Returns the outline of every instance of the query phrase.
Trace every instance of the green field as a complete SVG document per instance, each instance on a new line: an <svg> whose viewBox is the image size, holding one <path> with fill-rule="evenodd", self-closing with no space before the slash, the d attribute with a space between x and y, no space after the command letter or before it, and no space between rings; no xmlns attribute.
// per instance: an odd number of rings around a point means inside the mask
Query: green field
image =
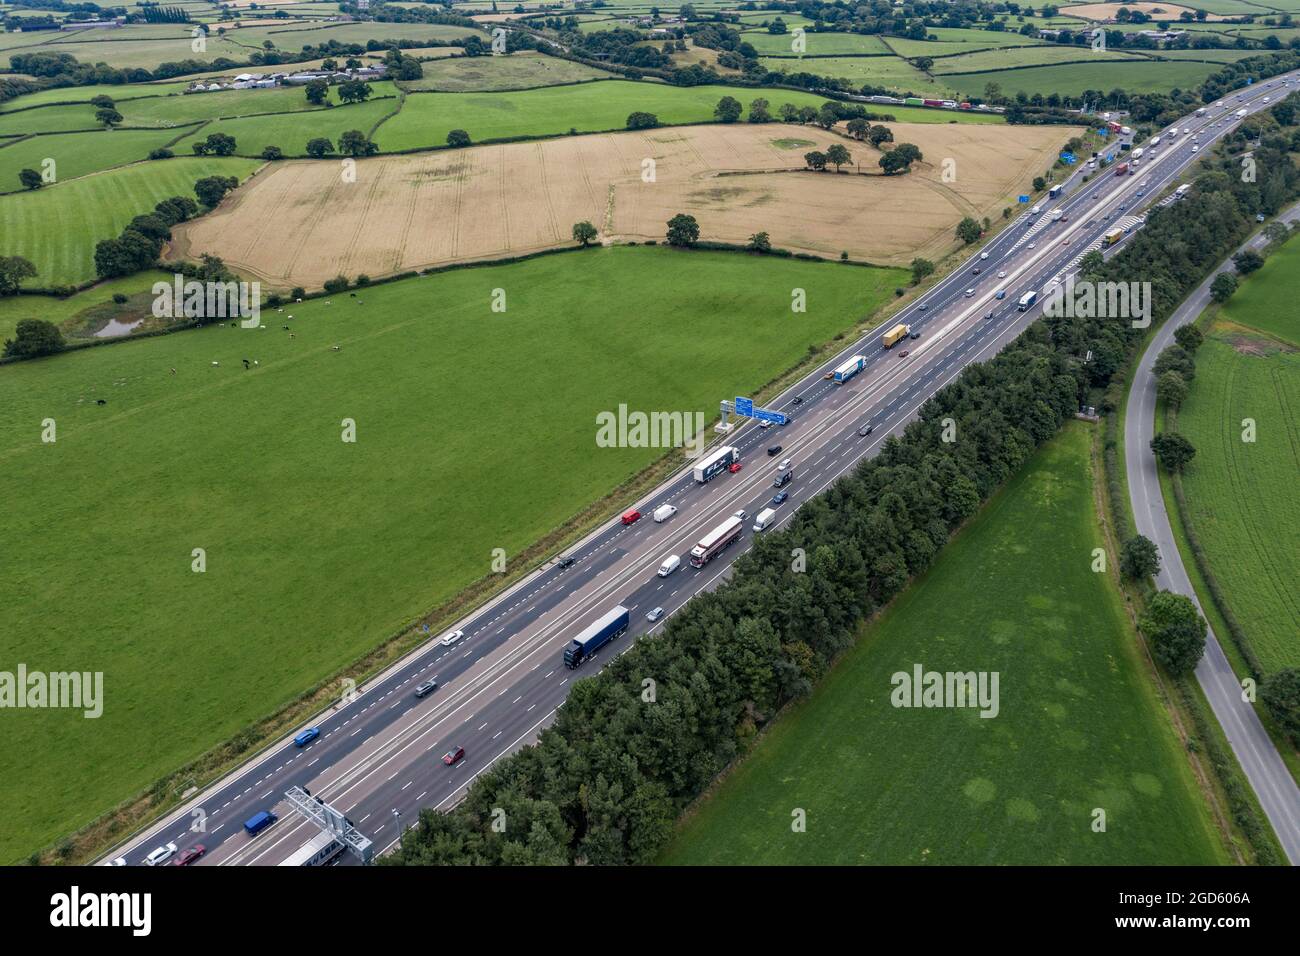
<svg viewBox="0 0 1300 956"><path fill-rule="evenodd" d="M103 85L60 87L40 91L15 98L0 105L0 115L30 107L67 103L88 102L93 98L102 94L119 101L141 97L159 96L182 92L192 84L188 80L180 81L107 86Z"/></svg>
<svg viewBox="0 0 1300 956"><path fill-rule="evenodd" d="M258 157L267 145L278 145L286 156L304 156L307 142L316 137L327 137L335 146L342 132L355 129L367 134L387 116L399 109L399 99L390 97L335 108L328 111L303 111L277 115L253 116L212 122L188 135L178 143L177 152L190 152L192 142L218 132L234 136L237 142L237 155ZM376 137L382 148L392 148L380 137Z"/></svg>
<svg viewBox="0 0 1300 956"><path fill-rule="evenodd" d="M22 168L31 168L41 172L43 160L53 159L58 182L147 158L151 150L162 147L180 134L174 130L119 130L111 132L92 132L57 134L29 138L0 149L0 193L22 190L17 174ZM0 217L4 207L0 205Z"/></svg>
<svg viewBox="0 0 1300 956"><path fill-rule="evenodd" d="M821 33L806 32L803 36L805 47L803 52L808 55L819 56L852 54L856 55L873 54L888 55L892 53L879 36L825 32ZM772 55L795 55L792 46L795 39L794 34L775 35L764 32L744 34L744 41L750 43L759 54ZM815 66L808 66L809 71L816 72Z"/></svg>
<svg viewBox="0 0 1300 956"><path fill-rule="evenodd" d="M401 82L402 88L409 90L433 90L449 92L481 92L531 88L611 78L616 75L567 60L533 53L518 53L507 56L477 57L457 57L435 62L422 63L424 76L419 80Z"/></svg>
<svg viewBox="0 0 1300 956"><path fill-rule="evenodd" d="M83 282L94 278L93 248L100 239L114 238L134 216L151 211L157 202L174 195L193 196L194 181L209 175L237 176L241 181L261 164L248 159L179 157L168 160L135 165L49 186L36 191L0 197L0 230L6 255L21 255L32 261L40 271L37 278L25 284L42 287Z"/></svg>
<svg viewBox="0 0 1300 956"><path fill-rule="evenodd" d="M0 657L36 668L104 670L107 709L93 725L66 712L32 711L8 723L0 766L0 861L17 860L241 729L368 649L427 609L488 572L493 547L515 555L659 456L655 449L594 450L596 412L616 408L700 410L711 424L719 395L745 394L890 298L905 272L659 248L618 246L398 282L265 315L265 331L216 326L0 368L0 497L7 502L5 547L0 552L6 599L0 607ZM483 386L512 355L531 402L483 401ZM790 320L790 288L806 288L809 312ZM58 444L41 445L36 427L47 416L58 422ZM493 288L507 290L507 313L488 311ZM357 421L357 444L340 442L340 420ZM207 549L206 574L189 570L195 546ZM246 373L242 357L261 363ZM66 785L74 765L79 786Z"/></svg>
<svg viewBox="0 0 1300 956"><path fill-rule="evenodd" d="M1119 593L1109 577L1090 572L1090 550L1101 545L1093 503L1087 426L1071 422L1010 484L851 650L808 701L780 718L754 750L692 814L662 859L673 864L1063 864L1086 865L1220 864L1228 862L1177 737L1140 660ZM892 675L919 663L928 671L998 671L1000 713L984 720L974 711L906 709L891 707ZM807 832L792 833L792 811L807 812ZM1091 829L1096 807L1106 812L1106 832Z"/></svg>
<svg viewBox="0 0 1300 956"><path fill-rule="evenodd" d="M584 132L624 128L629 113L640 110L655 113L664 124L712 121L715 106L724 95L735 95L746 107L753 98L767 97L774 112L784 102L819 107L824 98L805 93L780 90L740 90L719 86L676 87L660 84L620 80L506 93L419 93L407 95L401 111L378 128L375 138L383 150L402 150L443 144L450 129L465 129L475 141L517 136L563 134L572 127Z"/></svg>
<svg viewBox="0 0 1300 956"><path fill-rule="evenodd" d="M832 57L798 60L786 58L762 57L759 62L769 70L791 73L804 71L848 80L856 85L873 84L899 92L932 97L943 97L952 89L946 79L933 79L900 57Z"/></svg>
<svg viewBox="0 0 1300 956"><path fill-rule="evenodd" d="M943 75L981 71L1008 71L1008 75L1014 76L1017 71L1011 68L1035 66L1048 66L1081 61L1086 65L1116 61L1123 64L1137 59L1129 54L1112 51L1093 52L1085 49L1044 45L969 52L963 55L938 59L931 68L932 72ZM1044 93L1054 92L1045 88Z"/></svg>
<svg viewBox="0 0 1300 956"><path fill-rule="evenodd" d="M1178 428L1198 451L1184 473L1183 482L1192 525L1229 606L1266 672L1300 666L1300 531L1300 503L1293 492L1300 469L1300 428L1295 417L1300 401L1300 323L1293 305L1300 294L1300 243L1293 240L1245 283L1217 317L1211 332L1196 356L1196 377L1178 417ZM1255 421L1256 441L1243 442L1243 419Z"/></svg>
<svg viewBox="0 0 1300 956"><path fill-rule="evenodd" d="M1181 61L1155 61L1131 57L1121 62L1078 63L959 75L944 75L942 80L964 95L981 95L987 83L993 82L999 85L1004 95L1012 95L1022 91L1027 94L1055 92L1076 95L1090 89L1107 91L1118 88L1133 92L1167 92L1173 89L1194 89L1211 74L1222 68L1222 64Z"/></svg>

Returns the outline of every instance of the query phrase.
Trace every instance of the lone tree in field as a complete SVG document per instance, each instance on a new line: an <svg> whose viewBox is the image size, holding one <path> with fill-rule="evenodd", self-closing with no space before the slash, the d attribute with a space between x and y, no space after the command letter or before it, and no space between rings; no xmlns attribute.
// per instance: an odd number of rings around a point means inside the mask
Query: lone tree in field
<svg viewBox="0 0 1300 956"><path fill-rule="evenodd" d="M1174 676L1189 674L1196 666L1204 652L1207 627L1192 601L1184 596L1162 590L1154 596L1138 624L1151 642L1154 654Z"/></svg>
<svg viewBox="0 0 1300 956"><path fill-rule="evenodd" d="M724 96L719 101L714 110L714 117L722 123L734 123L739 119L743 111L742 104L732 96Z"/></svg>
<svg viewBox="0 0 1300 956"><path fill-rule="evenodd" d="M328 138L318 137L308 141L306 145L306 151L308 155L314 158L322 158L333 151L333 144Z"/></svg>
<svg viewBox="0 0 1300 956"><path fill-rule="evenodd" d="M369 98L373 91L369 83L358 80L344 81L338 85L338 95L341 102L346 103L354 103L363 102Z"/></svg>
<svg viewBox="0 0 1300 956"><path fill-rule="evenodd" d="M748 122L753 123L766 123L771 121L772 117L770 111L770 102L764 98L757 98L751 101L749 108Z"/></svg>
<svg viewBox="0 0 1300 956"><path fill-rule="evenodd" d="M1130 580L1137 580L1157 574L1159 568L1159 554L1157 546L1144 536L1136 535L1124 542L1121 550L1120 563L1121 573Z"/></svg>
<svg viewBox="0 0 1300 956"><path fill-rule="evenodd" d="M52 355L56 352L64 350L64 333L61 333L58 326L43 319L20 319L13 331L13 338L5 339L4 352L6 358L33 359L40 355Z"/></svg>
<svg viewBox="0 0 1300 956"><path fill-rule="evenodd" d="M19 290L19 286L24 279L34 277L38 274L35 266L26 258L19 256L4 257L0 255L0 296L15 295Z"/></svg>
<svg viewBox="0 0 1300 956"><path fill-rule="evenodd" d="M826 152L826 157L827 161L835 166L837 173L843 164L851 162L851 155L847 148L841 144L836 143L830 146Z"/></svg>
<svg viewBox="0 0 1300 956"><path fill-rule="evenodd" d="M372 141L363 133L357 129L343 132L339 141L339 152L347 156L356 157L362 157L371 156L377 153L379 149L378 145Z"/></svg>
<svg viewBox="0 0 1300 956"><path fill-rule="evenodd" d="M659 121L656 115L648 112L640 111L636 111L628 115L626 126L628 130L635 130L653 128L659 126Z"/></svg>
<svg viewBox="0 0 1300 956"><path fill-rule="evenodd" d="M195 155L200 156L210 155L223 156L230 156L235 152L237 143L234 137L221 133L212 133L204 140L192 143L192 149Z"/></svg>
<svg viewBox="0 0 1300 956"><path fill-rule="evenodd" d="M448 134L446 140L448 146L454 148L464 148L471 145L471 138L467 131L460 129L453 129Z"/></svg>
<svg viewBox="0 0 1300 956"><path fill-rule="evenodd" d="M960 239L968 245L977 242L982 234L982 230L980 225L977 221L970 217L964 217L959 223L955 231L956 237Z"/></svg>
<svg viewBox="0 0 1300 956"><path fill-rule="evenodd" d="M894 141L894 136L892 130L886 126L877 124L870 126L865 135L867 140L874 146L879 148L882 143Z"/></svg>
<svg viewBox="0 0 1300 956"><path fill-rule="evenodd" d="M95 116L97 121L107 128L111 128L121 123L124 120L122 114L112 107L97 109Z"/></svg>
<svg viewBox="0 0 1300 956"><path fill-rule="evenodd" d="M326 103L328 99L328 85L325 80L318 79L309 81L304 87L306 99L309 104L316 105L322 105Z"/></svg>
<svg viewBox="0 0 1300 956"><path fill-rule="evenodd" d="M815 150L809 152L804 155L805 162L809 168L820 171L825 169L827 162L827 158L826 154Z"/></svg>
<svg viewBox="0 0 1300 956"><path fill-rule="evenodd" d="M59 329L52 322L36 319L24 319L17 322L14 338L4 341L3 356L10 357L31 358L55 353L64 349L64 339Z"/></svg>
<svg viewBox="0 0 1300 956"><path fill-rule="evenodd" d="M572 232L573 239L584 247L588 246L590 242L595 241L598 236L598 232L595 226L589 221L581 221L573 225Z"/></svg>
<svg viewBox="0 0 1300 956"><path fill-rule="evenodd" d="M1158 462L1170 472L1177 472L1182 470L1195 455L1195 447L1183 436L1175 432L1169 432L1157 435L1150 441L1150 446Z"/></svg>
<svg viewBox="0 0 1300 956"><path fill-rule="evenodd" d="M686 214L677 214L667 222L667 242L671 245L679 247L691 247L698 241L700 233L698 222L693 216Z"/></svg>
<svg viewBox="0 0 1300 956"><path fill-rule="evenodd" d="M764 253L771 251L771 244L769 235L766 231L761 231L750 236L746 248L750 251Z"/></svg>
<svg viewBox="0 0 1300 956"><path fill-rule="evenodd" d="M25 189L32 190L40 188L43 184L43 179L38 171L28 168L20 170L19 177L20 183Z"/></svg>
<svg viewBox="0 0 1300 956"><path fill-rule="evenodd" d="M1222 272L1217 275L1211 284L1211 296L1214 301L1220 303L1226 302L1236 291L1238 284L1235 274L1228 272Z"/></svg>

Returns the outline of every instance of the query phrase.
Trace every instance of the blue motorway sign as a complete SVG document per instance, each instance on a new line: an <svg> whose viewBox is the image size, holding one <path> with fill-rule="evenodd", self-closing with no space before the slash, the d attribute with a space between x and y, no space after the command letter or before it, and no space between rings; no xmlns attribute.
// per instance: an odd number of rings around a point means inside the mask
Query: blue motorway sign
<svg viewBox="0 0 1300 956"><path fill-rule="evenodd" d="M756 408L751 398L737 397L734 404L735 411L738 416L750 417L762 421L767 421L783 426L787 421L787 417L782 413L761 408Z"/></svg>
<svg viewBox="0 0 1300 956"><path fill-rule="evenodd" d="M1030 196L1026 195L1018 195L1018 203L1023 204L1027 204L1030 200Z"/></svg>
<svg viewBox="0 0 1300 956"><path fill-rule="evenodd" d="M1076 163L1076 158L1073 153L1067 152L1063 152L1060 154L1060 158L1066 165L1072 165Z"/></svg>

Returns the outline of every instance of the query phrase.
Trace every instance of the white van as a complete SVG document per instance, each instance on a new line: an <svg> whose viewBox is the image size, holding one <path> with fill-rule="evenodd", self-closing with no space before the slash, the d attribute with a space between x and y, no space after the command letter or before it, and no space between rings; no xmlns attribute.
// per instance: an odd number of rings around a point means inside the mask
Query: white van
<svg viewBox="0 0 1300 956"><path fill-rule="evenodd" d="M1031 214L1036 215L1041 213L1042 209L1041 205L1034 205L1031 209Z"/></svg>
<svg viewBox="0 0 1300 956"><path fill-rule="evenodd" d="M657 523L661 523L669 519L676 514L678 509L674 506L664 504L654 510L653 515L653 520Z"/></svg>
<svg viewBox="0 0 1300 956"><path fill-rule="evenodd" d="M755 519L753 527L753 532L761 532L770 524L774 521L776 514L775 510L770 508L766 508L759 512Z"/></svg>
<svg viewBox="0 0 1300 956"><path fill-rule="evenodd" d="M676 555L671 555L666 558L661 565L657 573L659 577L666 577L673 573L680 565L680 557Z"/></svg>

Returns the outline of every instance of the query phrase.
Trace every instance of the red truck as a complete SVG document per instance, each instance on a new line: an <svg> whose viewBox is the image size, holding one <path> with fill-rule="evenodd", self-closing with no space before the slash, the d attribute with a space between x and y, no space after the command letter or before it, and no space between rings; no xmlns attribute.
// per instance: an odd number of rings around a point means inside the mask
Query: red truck
<svg viewBox="0 0 1300 956"><path fill-rule="evenodd" d="M1129 170L1129 166L1127 162L1118 164L1116 168L1115 175L1118 176L1123 176L1127 174Z"/></svg>

